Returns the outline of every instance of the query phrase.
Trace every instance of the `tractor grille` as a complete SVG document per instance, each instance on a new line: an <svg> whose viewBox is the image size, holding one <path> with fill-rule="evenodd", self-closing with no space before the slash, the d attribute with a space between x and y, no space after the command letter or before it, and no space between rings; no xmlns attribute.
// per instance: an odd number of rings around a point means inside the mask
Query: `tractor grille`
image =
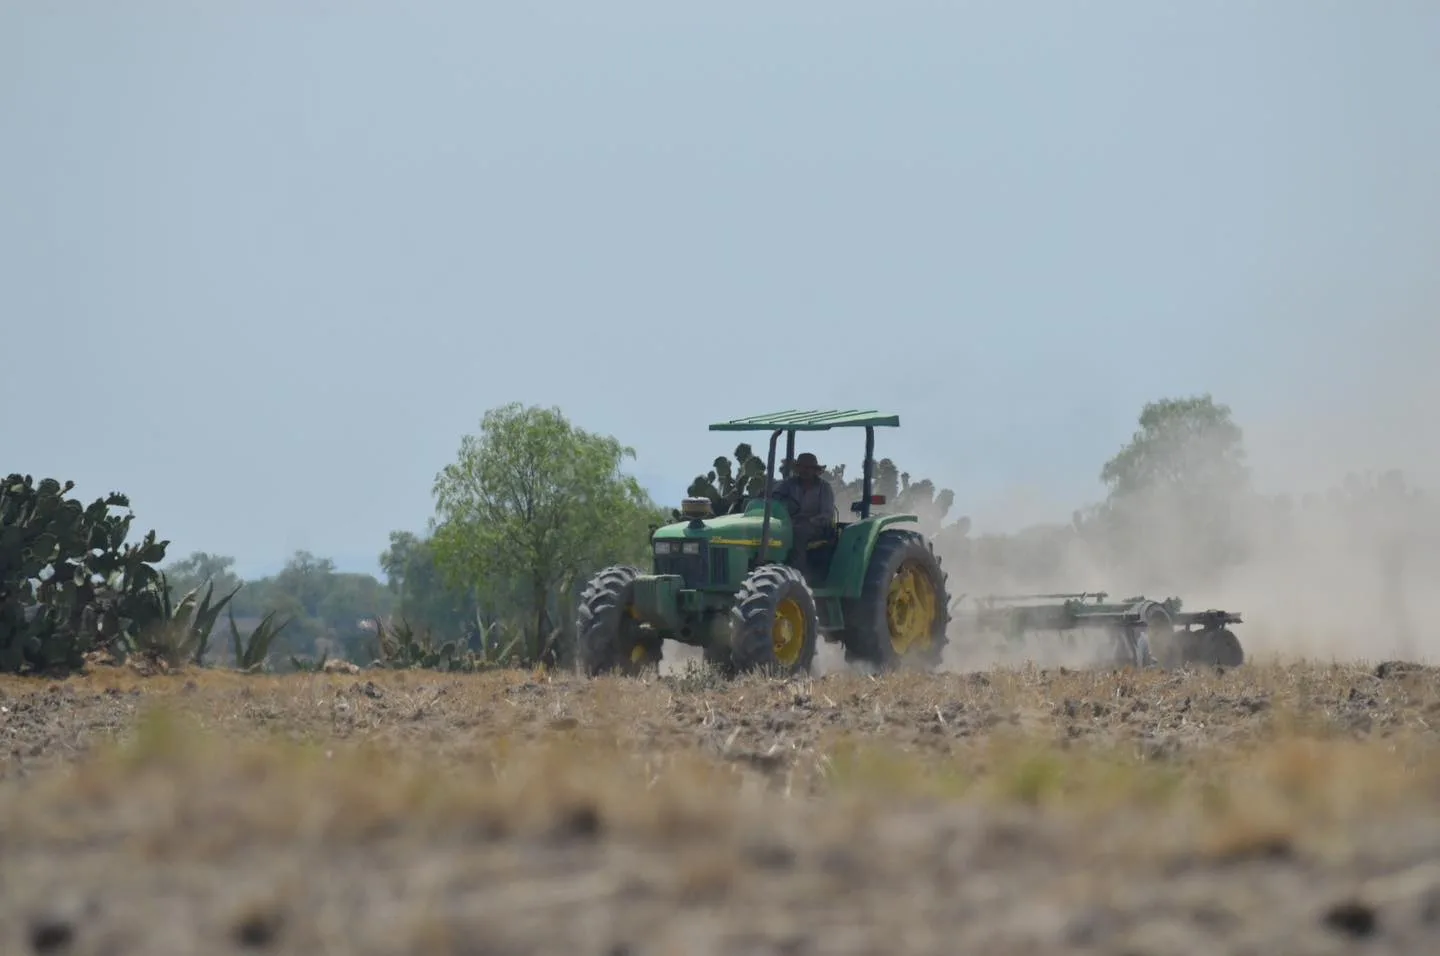
<svg viewBox="0 0 1440 956"><path fill-rule="evenodd" d="M655 573L665 575L677 575L681 577L685 587L690 588L703 587L707 580L707 556L703 544L700 553L691 555L681 554L654 555Z"/></svg>
<svg viewBox="0 0 1440 956"><path fill-rule="evenodd" d="M709 548L708 555L709 560L708 577L709 584L713 586L723 586L728 584L728 548L722 547Z"/></svg>

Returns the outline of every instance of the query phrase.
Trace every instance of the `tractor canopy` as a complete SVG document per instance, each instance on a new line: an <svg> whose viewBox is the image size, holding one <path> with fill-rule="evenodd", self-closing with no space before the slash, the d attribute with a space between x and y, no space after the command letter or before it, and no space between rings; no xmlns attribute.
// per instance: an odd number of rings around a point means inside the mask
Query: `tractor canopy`
<svg viewBox="0 0 1440 956"><path fill-rule="evenodd" d="M874 410L790 410L781 412L753 416L710 424L709 431L818 431L841 427L871 428L876 427L899 427L899 415L886 415Z"/></svg>
<svg viewBox="0 0 1440 956"><path fill-rule="evenodd" d="M805 431L825 431L837 428L860 428L864 430L863 489L857 512L862 520L870 518L870 505L881 502L873 497L874 459L874 430L878 427L899 427L899 415L882 413L875 410L851 410L790 410L735 419L711 424L709 431L771 431L766 468L766 497L773 482L777 455L777 443L781 434L786 434L785 460L794 460L796 432ZM762 547L762 557L767 550Z"/></svg>

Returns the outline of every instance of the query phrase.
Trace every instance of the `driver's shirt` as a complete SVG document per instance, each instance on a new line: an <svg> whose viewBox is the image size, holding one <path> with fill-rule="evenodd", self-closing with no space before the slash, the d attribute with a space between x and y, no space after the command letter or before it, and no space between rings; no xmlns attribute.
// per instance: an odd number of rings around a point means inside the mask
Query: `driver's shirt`
<svg viewBox="0 0 1440 956"><path fill-rule="evenodd" d="M775 486L772 497L776 500L787 500L795 502L798 506L797 520L811 519L810 523L829 523L833 521L835 504L833 490L828 482L821 477L808 487L803 485L797 477L785 478Z"/></svg>

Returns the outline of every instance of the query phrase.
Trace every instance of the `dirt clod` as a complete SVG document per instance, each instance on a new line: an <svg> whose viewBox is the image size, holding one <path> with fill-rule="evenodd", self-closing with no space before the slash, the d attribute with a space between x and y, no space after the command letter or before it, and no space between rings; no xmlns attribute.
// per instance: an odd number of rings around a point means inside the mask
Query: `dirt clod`
<svg viewBox="0 0 1440 956"><path fill-rule="evenodd" d="M246 948L267 948L276 942L280 934L283 922L281 914L275 909L258 909L247 913L237 920L232 930L232 937L237 944Z"/></svg>
<svg viewBox="0 0 1440 956"><path fill-rule="evenodd" d="M1378 917L1373 907L1358 900L1347 900L1335 904L1326 910L1323 920L1328 927L1344 935L1356 938L1365 938L1374 934L1378 926Z"/></svg>
<svg viewBox="0 0 1440 956"><path fill-rule="evenodd" d="M74 923L66 917L47 915L38 918L31 923L29 931L30 948L37 953L54 953L68 947L74 939L76 934Z"/></svg>

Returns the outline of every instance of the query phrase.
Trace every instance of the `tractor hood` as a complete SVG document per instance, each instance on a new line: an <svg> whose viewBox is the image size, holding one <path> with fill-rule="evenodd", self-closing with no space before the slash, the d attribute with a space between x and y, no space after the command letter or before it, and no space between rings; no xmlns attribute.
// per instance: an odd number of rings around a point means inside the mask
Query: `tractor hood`
<svg viewBox="0 0 1440 956"><path fill-rule="evenodd" d="M728 514L696 521L687 520L663 526L655 531L653 538L656 542L665 541L705 539L717 546L759 548L764 515L765 501L756 501L749 504L743 514ZM783 504L772 503L770 526L770 549L788 548L790 538L789 516Z"/></svg>

